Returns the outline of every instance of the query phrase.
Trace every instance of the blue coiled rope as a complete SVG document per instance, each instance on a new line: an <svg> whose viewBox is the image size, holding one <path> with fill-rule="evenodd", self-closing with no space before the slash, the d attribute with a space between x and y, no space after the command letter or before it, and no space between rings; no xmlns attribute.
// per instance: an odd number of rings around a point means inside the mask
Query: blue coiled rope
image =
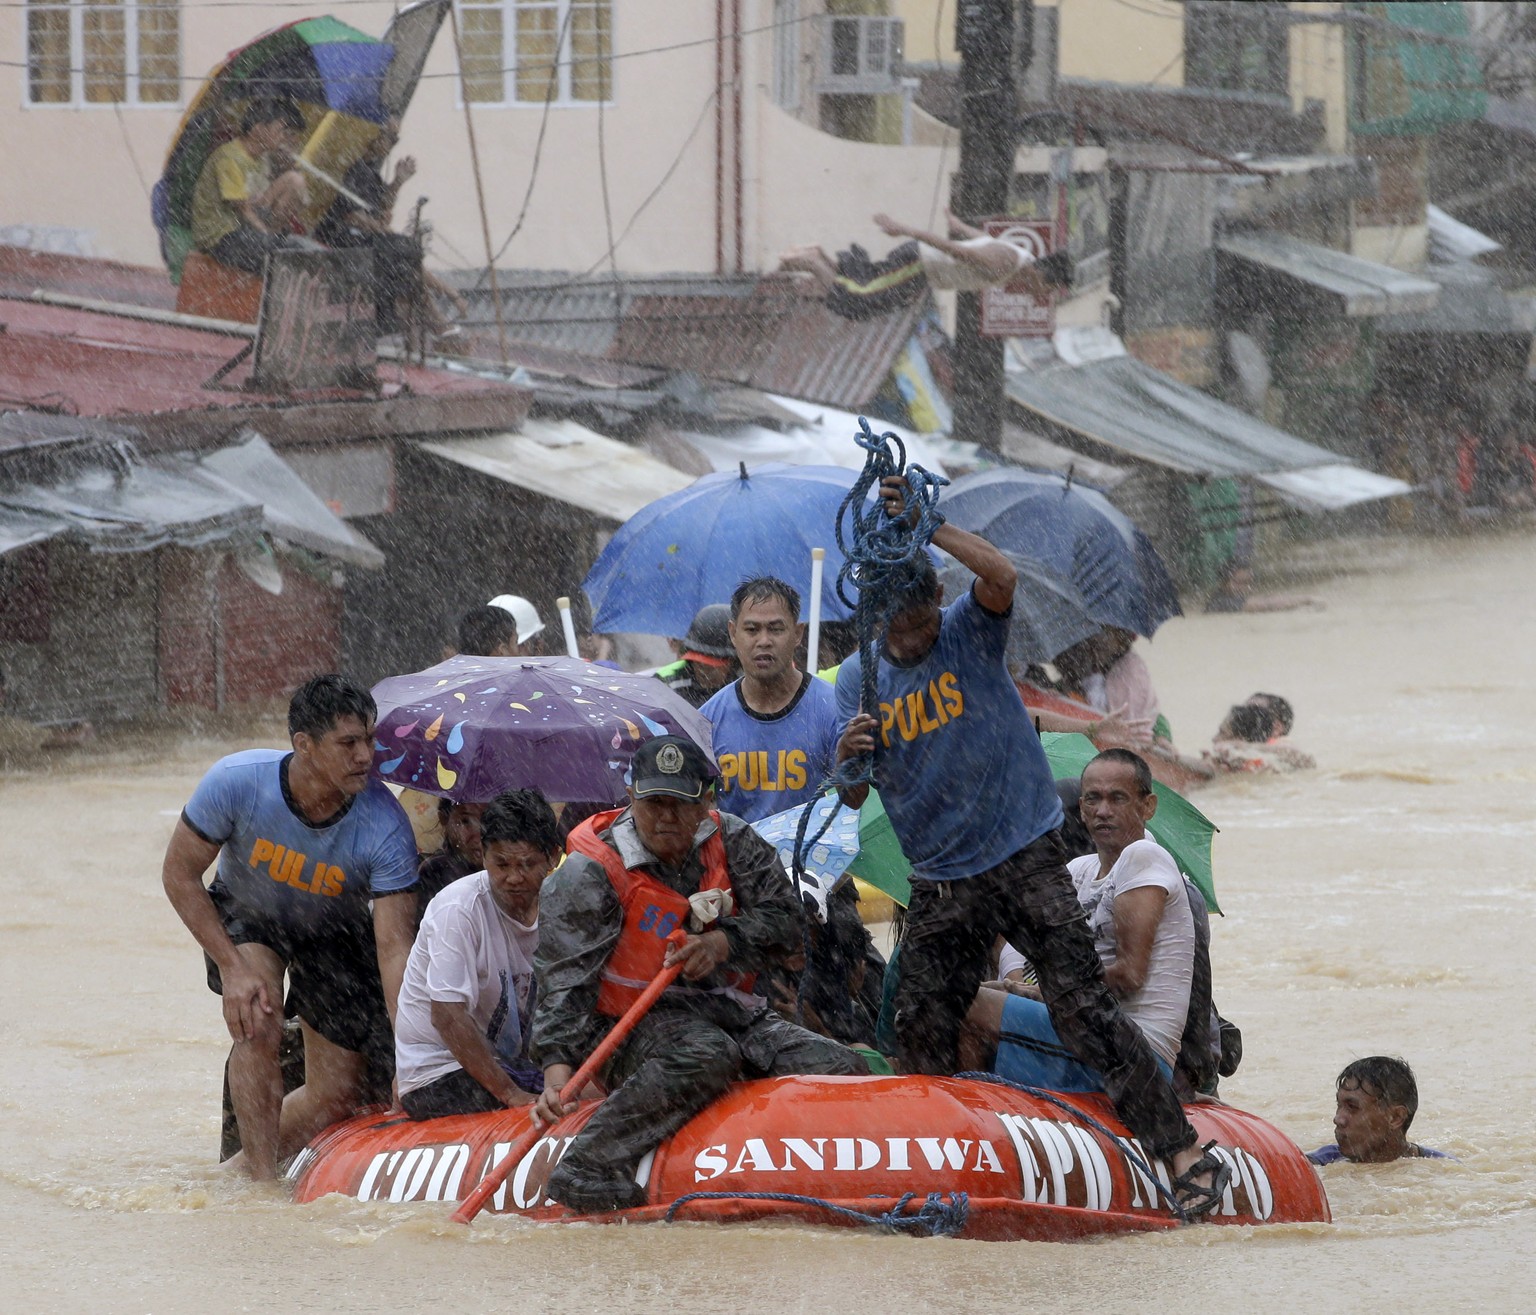
<svg viewBox="0 0 1536 1315"><path fill-rule="evenodd" d="M1053 1105L1114 1142L1130 1162L1153 1183L1157 1191L1165 1200L1173 1214L1182 1222L1189 1223L1189 1217L1172 1192L1165 1186L1146 1161L1129 1143L1126 1139L1089 1114L1050 1091L1014 1081L996 1073L984 1071L965 1071L952 1075L957 1078L1004 1086Z"/></svg>
<svg viewBox="0 0 1536 1315"><path fill-rule="evenodd" d="M937 510L939 489L950 481L907 461L905 445L895 433L874 434L866 418L860 417L855 441L865 452L865 464L840 506L834 528L837 545L844 559L836 580L837 596L853 611L860 658L860 711L878 715L878 665L876 637L880 623L888 619L894 588L904 582L943 521ZM863 755L838 765L801 814L796 834L793 875L798 889L803 889L805 855L823 838L837 810L831 810L816 834L807 841L806 831L817 800L830 789L851 788L873 780L874 755ZM916 520L889 515L881 498L866 502L887 476L903 476L907 483L906 507L917 510Z"/></svg>
<svg viewBox="0 0 1536 1315"><path fill-rule="evenodd" d="M945 1194L929 1193L921 1206L907 1214L906 1207L918 1194L907 1192L888 1210L882 1213L864 1212L814 1196L771 1192L695 1192L680 1197L669 1206L663 1222L674 1222L677 1212L688 1203L701 1200L769 1201L796 1204L817 1209L853 1223L885 1229L889 1231L922 1233L931 1236L956 1236L963 1231L968 1221L969 1207L968 1195L963 1192Z"/></svg>

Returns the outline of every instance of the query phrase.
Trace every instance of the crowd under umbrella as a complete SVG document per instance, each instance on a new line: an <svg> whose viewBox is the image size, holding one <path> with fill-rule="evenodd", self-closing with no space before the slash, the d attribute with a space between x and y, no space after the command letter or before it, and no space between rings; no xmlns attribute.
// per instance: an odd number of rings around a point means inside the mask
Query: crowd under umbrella
<svg viewBox="0 0 1536 1315"><path fill-rule="evenodd" d="M803 621L809 619L813 548L824 548L827 554L820 597L822 621L846 621L852 615L834 587L843 560L835 545L833 531L841 504L854 484L856 473L839 467L766 464L749 471L743 462L738 471L707 474L688 487L648 504L626 522L602 551L583 584L593 610L593 631L600 633L634 632L670 636L684 636L696 612L709 604L727 601L744 578L775 575L801 592Z"/></svg>
<svg viewBox="0 0 1536 1315"><path fill-rule="evenodd" d="M241 113L253 98L291 101L306 118L304 160L337 180L356 162L390 116L403 114L412 97L426 57L447 9L443 3L414 4L398 13L383 41L329 16L302 19L274 28L228 54L197 90L173 138L162 176L153 189L152 210L164 257L176 278L191 247L192 196L203 166L213 151L238 134ZM336 193L326 184L312 177L311 217L315 219Z"/></svg>
<svg viewBox="0 0 1536 1315"><path fill-rule="evenodd" d="M563 657L501 658L457 656L419 673L390 677L373 688L378 714L374 748L376 770L386 782L465 802L487 802L506 789L534 789L553 801L616 804L625 799L625 777L633 752L648 738L679 734L700 745L713 762L708 721L659 680Z"/></svg>
<svg viewBox="0 0 1536 1315"><path fill-rule="evenodd" d="M952 524L985 538L1008 554L1049 567L1072 582L1093 619L1103 626L1115 626L1150 637L1165 620L1181 614L1176 587L1158 553L1143 531L1101 492L1058 475L1001 467L963 476L942 493L941 509Z"/></svg>

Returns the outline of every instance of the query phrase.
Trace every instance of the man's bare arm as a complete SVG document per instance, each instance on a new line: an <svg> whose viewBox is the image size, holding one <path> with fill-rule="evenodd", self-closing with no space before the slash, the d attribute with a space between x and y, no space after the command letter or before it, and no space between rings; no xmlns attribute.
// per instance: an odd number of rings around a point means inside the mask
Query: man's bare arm
<svg viewBox="0 0 1536 1315"><path fill-rule="evenodd" d="M1106 984L1120 999L1132 996L1145 985L1157 928L1171 893L1159 886L1146 886L1116 895L1114 901L1114 921L1116 937L1116 962L1105 973Z"/></svg>
<svg viewBox="0 0 1536 1315"><path fill-rule="evenodd" d="M373 918L379 968L386 1005L392 1027L395 1022L399 995L406 965L414 940L418 900L416 888L374 895Z"/></svg>
<svg viewBox="0 0 1536 1315"><path fill-rule="evenodd" d="M484 1034L476 1024L464 1002L431 1000L431 1021L444 1043L467 1074L488 1091L505 1106L531 1104L535 1097L517 1086L498 1062Z"/></svg>
<svg viewBox="0 0 1536 1315"><path fill-rule="evenodd" d="M203 882L203 875L216 859L220 848L195 833L184 820L178 820L162 865L162 885L175 911L220 972L225 1021L233 1040L242 1041L255 1037L258 1014L273 1015L275 1002L269 999L265 980L248 965L229 936Z"/></svg>

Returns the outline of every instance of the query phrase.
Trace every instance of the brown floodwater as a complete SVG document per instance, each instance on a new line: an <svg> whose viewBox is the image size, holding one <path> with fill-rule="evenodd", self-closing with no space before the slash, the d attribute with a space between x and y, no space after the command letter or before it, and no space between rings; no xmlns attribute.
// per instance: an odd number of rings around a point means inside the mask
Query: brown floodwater
<svg viewBox="0 0 1536 1315"><path fill-rule="evenodd" d="M1316 754L1319 771L1285 778L1224 780L1199 797L1218 826L1215 869L1226 918L1216 920L1213 951L1218 1002L1245 1031L1246 1061L1223 1095L1273 1121L1306 1148L1331 1140L1332 1078L1353 1056L1403 1053L1419 1073L1421 1106L1413 1135L1461 1160L1325 1169L1333 1225L1196 1229L1072 1245L914 1240L796 1227L558 1227L484 1217L468 1230L449 1224L444 1207L368 1205L332 1198L303 1207L215 1172L220 1075L227 1039L196 950L159 889L159 861L177 812L206 765L253 740L230 732L119 738L0 774L0 1040L0 1287L7 1310L188 1312L266 1310L820 1311L833 1300L855 1311L1324 1310L1328 1311L1531 1310L1536 1236L1536 1028L1528 984L1536 933L1536 696L1530 674L1536 622L1530 538L1489 536L1438 543L1384 540L1355 553L1371 567L1315 585L1326 611L1176 620L1145 651L1180 744L1199 747L1230 703L1259 688L1284 693L1297 705L1296 741Z"/></svg>

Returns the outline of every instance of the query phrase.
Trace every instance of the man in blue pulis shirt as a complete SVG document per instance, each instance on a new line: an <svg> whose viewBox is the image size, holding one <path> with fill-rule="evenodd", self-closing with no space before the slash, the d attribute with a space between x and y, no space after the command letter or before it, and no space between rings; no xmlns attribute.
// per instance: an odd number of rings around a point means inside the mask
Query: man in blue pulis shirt
<svg viewBox="0 0 1536 1315"><path fill-rule="evenodd" d="M908 1072L948 1074L956 1070L959 1028L988 966L991 947L1001 934L1036 966L1043 998L1059 1037L1082 1062L1099 1071L1121 1118L1149 1152L1171 1164L1176 1195L1189 1218L1210 1213L1231 1181L1231 1165L1198 1139L1144 1037L1122 1011L1109 989L1070 875L1059 831L1063 816L1050 765L1006 665L1005 651L1016 582L1015 568L992 543L942 523L931 539L977 575L971 590L947 608L932 563L921 553L883 601L887 619L877 655L877 708L861 708L861 658L856 654L843 663L836 685L839 712L847 726L839 756L874 753L873 779L913 873L895 1004L898 1063ZM906 479L888 475L880 491L891 517L909 517ZM869 787L843 791L845 801L857 807Z"/></svg>

